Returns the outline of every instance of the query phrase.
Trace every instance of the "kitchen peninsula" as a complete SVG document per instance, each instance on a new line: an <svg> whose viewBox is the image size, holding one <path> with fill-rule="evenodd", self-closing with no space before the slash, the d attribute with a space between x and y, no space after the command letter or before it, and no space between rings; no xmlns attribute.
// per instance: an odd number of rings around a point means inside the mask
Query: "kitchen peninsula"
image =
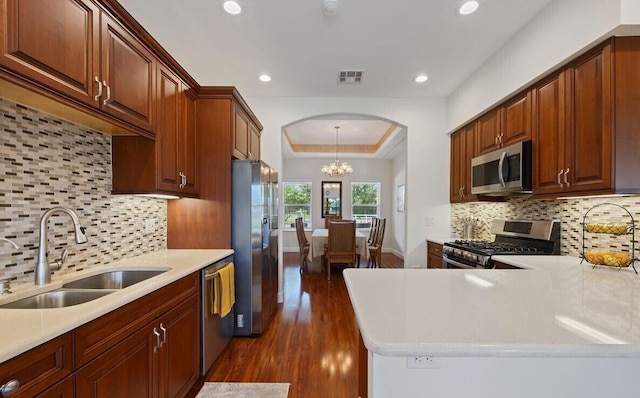
<svg viewBox="0 0 640 398"><path fill-rule="evenodd" d="M407 269L345 270L345 279L364 346L361 350L360 366L367 367L360 374L368 374L366 388L361 381L361 395L373 398L395 396L450 397L582 397L624 396L640 389L640 381L636 376L640 363L640 308L636 294L640 288L640 277L629 268L619 270L580 264L580 258L566 256L496 256L495 260L523 268L519 270L443 270Z"/></svg>

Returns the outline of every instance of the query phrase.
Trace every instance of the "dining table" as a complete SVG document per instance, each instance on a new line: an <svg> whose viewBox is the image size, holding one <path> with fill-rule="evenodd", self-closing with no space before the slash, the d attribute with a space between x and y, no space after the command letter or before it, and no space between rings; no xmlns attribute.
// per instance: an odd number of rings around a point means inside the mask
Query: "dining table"
<svg viewBox="0 0 640 398"><path fill-rule="evenodd" d="M325 246L328 241L328 229L324 228L314 229L312 233L310 249L308 254L309 266L309 270L313 272L322 272L322 256L325 252ZM356 229L356 239L357 253L360 255L361 261L368 259L369 253L367 243L367 236Z"/></svg>

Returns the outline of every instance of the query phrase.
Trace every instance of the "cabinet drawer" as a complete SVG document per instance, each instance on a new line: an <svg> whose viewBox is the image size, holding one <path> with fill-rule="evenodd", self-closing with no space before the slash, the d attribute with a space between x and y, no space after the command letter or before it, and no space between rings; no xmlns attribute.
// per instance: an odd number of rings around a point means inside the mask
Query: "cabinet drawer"
<svg viewBox="0 0 640 398"><path fill-rule="evenodd" d="M442 245L428 241L427 244L427 252L435 255L442 255Z"/></svg>
<svg viewBox="0 0 640 398"><path fill-rule="evenodd" d="M0 386L12 380L17 380L20 384L14 397L33 397L41 393L73 372L73 358L72 333L67 333L14 358L1 364L0 365Z"/></svg>
<svg viewBox="0 0 640 398"><path fill-rule="evenodd" d="M74 375L69 375L62 381L44 391L44 392L36 396L35 398L74 398L75 394L74 389Z"/></svg>
<svg viewBox="0 0 640 398"><path fill-rule="evenodd" d="M78 328L75 332L76 366L80 367L118 343L124 338L132 334L137 330L148 324L163 313L198 292L199 284L198 273L194 273L107 314Z"/></svg>

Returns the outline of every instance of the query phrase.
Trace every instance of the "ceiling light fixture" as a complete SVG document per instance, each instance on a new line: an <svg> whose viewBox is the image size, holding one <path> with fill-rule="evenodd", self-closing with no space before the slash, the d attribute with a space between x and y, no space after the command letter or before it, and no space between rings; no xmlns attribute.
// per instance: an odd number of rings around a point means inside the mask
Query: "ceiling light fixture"
<svg viewBox="0 0 640 398"><path fill-rule="evenodd" d="M474 12L478 9L479 5L480 4L476 1L466 1L459 9L459 13L462 15L466 15L470 14Z"/></svg>
<svg viewBox="0 0 640 398"><path fill-rule="evenodd" d="M323 13L327 16L336 16L339 10L339 2L336 0L324 0L322 5Z"/></svg>
<svg viewBox="0 0 640 398"><path fill-rule="evenodd" d="M343 177L352 173L354 168L348 163L344 162L341 163L338 159L338 134L339 126L335 126L336 132L336 157L334 162L332 162L328 165L323 165L321 171L326 175L330 177Z"/></svg>
<svg viewBox="0 0 640 398"><path fill-rule="evenodd" d="M231 0L230 0L223 2L223 7L226 12L232 15L237 15L241 13L242 9L239 3L235 1Z"/></svg>
<svg viewBox="0 0 640 398"><path fill-rule="evenodd" d="M425 75L420 75L416 77L415 80L418 83L422 83L427 81L428 79L429 78Z"/></svg>
<svg viewBox="0 0 640 398"><path fill-rule="evenodd" d="M266 74L263 74L259 76L259 80L263 82L269 82L271 81L271 77L270 76Z"/></svg>

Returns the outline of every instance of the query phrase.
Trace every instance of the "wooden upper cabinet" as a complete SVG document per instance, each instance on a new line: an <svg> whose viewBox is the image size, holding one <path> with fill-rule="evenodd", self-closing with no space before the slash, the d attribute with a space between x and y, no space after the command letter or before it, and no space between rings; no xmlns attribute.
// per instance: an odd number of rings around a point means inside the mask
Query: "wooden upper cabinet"
<svg viewBox="0 0 640 398"><path fill-rule="evenodd" d="M612 54L610 41L579 58L559 72L542 81L534 89L534 152L533 193L539 194L599 192L614 189L612 178L612 120L611 116L613 105L611 98L612 84Z"/></svg>
<svg viewBox="0 0 640 398"><path fill-rule="evenodd" d="M261 132L242 109L236 103L234 114L233 146L233 157L239 159L249 159L260 160L260 136Z"/></svg>
<svg viewBox="0 0 640 398"><path fill-rule="evenodd" d="M565 161L565 85L564 72L559 72L545 79L536 85L533 90L533 127L534 133L532 137L533 157L533 168L532 172L533 186L533 193L542 194L561 192L563 188L561 183L563 176Z"/></svg>
<svg viewBox="0 0 640 398"><path fill-rule="evenodd" d="M169 70L163 66L158 66L158 73L157 103L158 115L156 133L157 166L158 174L158 188L166 190L175 190L181 183L179 174L181 171L178 163L181 150L179 145L181 130L180 117L182 89L181 81Z"/></svg>
<svg viewBox="0 0 640 398"><path fill-rule="evenodd" d="M531 133L532 129L531 125L532 115L532 92L528 90L513 97L501 106L501 135L498 140L502 146L507 146L519 142L531 139Z"/></svg>
<svg viewBox="0 0 640 398"><path fill-rule="evenodd" d="M73 99L96 107L95 97L98 86L94 79L99 73L100 63L99 59L100 11L92 2L81 0L2 0L0 8L0 21L5 40L0 40L0 66L43 85Z"/></svg>
<svg viewBox="0 0 640 398"><path fill-rule="evenodd" d="M566 158L565 167L566 181L563 174L564 189L568 191L602 190L612 188L612 108L611 93L612 89L611 44L607 44L579 59L566 69L567 89L566 94L567 104L566 143L565 154Z"/></svg>
<svg viewBox="0 0 640 398"><path fill-rule="evenodd" d="M0 23L5 40L0 40L0 67L11 77L19 77L37 91L51 91L69 103L88 106L99 114L114 117L125 126L133 126L152 135L154 126L155 76L156 60L142 43L89 0L1 0Z"/></svg>
<svg viewBox="0 0 640 398"><path fill-rule="evenodd" d="M196 120L196 102L197 100L195 92L191 89L185 86L181 96L182 101L181 120L181 128L179 132L179 146L178 157L179 173L184 174L184 182L183 191L196 194L199 193L199 185L200 171L198 159Z"/></svg>
<svg viewBox="0 0 640 398"><path fill-rule="evenodd" d="M451 139L451 165L450 188L450 200L452 203L457 202L465 202L477 200L477 195L471 195L471 161L475 154L474 147L475 135L475 124L471 123L458 131L452 134Z"/></svg>
<svg viewBox="0 0 640 398"><path fill-rule="evenodd" d="M478 118L476 122L476 152L478 156L495 150L500 147L500 140L501 128L500 124L501 120L500 115L500 108L496 107Z"/></svg>
<svg viewBox="0 0 640 398"><path fill-rule="evenodd" d="M155 80L156 72L156 61L152 54L132 35L106 14L102 12L101 51L101 72L99 76L103 84L102 95L99 99L101 109L118 118L148 131L153 131L154 125Z"/></svg>
<svg viewBox="0 0 640 398"><path fill-rule="evenodd" d="M256 160L260 160L260 137L261 133L254 124L249 124L249 149L248 158Z"/></svg>

